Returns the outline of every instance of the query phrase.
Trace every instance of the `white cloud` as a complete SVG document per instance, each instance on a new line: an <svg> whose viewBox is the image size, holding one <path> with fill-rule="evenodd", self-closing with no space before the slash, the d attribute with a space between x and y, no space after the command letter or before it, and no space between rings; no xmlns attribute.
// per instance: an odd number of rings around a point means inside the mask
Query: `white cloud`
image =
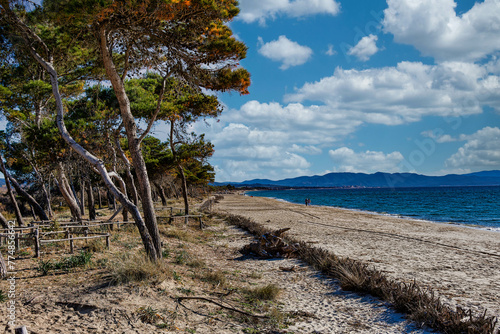
<svg viewBox="0 0 500 334"><path fill-rule="evenodd" d="M471 61L480 59L488 55L500 50L500 0L486 0L481 3L477 3L467 12L458 17L455 11L456 3L452 0L387 0L388 7L384 12L383 26L385 31L393 34L396 42L413 45L426 56L431 56L440 61L449 60Z"/></svg>
<svg viewBox="0 0 500 334"><path fill-rule="evenodd" d="M366 36L361 39L356 46L352 47L348 52L349 55L355 56L362 61L368 61L370 57L379 51L379 50L376 44L378 37L375 35L370 34L369 36Z"/></svg>
<svg viewBox="0 0 500 334"><path fill-rule="evenodd" d="M321 149L317 147L312 145L304 146L300 146L296 144L293 144L289 151L299 153L311 155L317 155L322 154L322 150Z"/></svg>
<svg viewBox="0 0 500 334"><path fill-rule="evenodd" d="M336 52L333 45L329 44L328 47L327 51L325 53L326 55L331 56L335 55L337 54L337 50Z"/></svg>
<svg viewBox="0 0 500 334"><path fill-rule="evenodd" d="M345 70L338 67L332 76L323 78L316 82L305 84L294 93L285 97L285 101L290 102L311 101L322 104L321 107L329 109L333 113L350 113L363 122L394 125L419 121L424 116L462 116L481 113L483 105L488 105L500 111L500 78L489 73L484 66L475 64L456 62L448 62L435 65L425 65L419 62L401 62L395 67L374 68L365 70Z"/></svg>
<svg viewBox="0 0 500 334"><path fill-rule="evenodd" d="M258 40L263 44L258 51L262 55L274 61L282 62L281 69L284 70L288 69L289 67L301 65L307 62L311 58L313 51L309 47L300 45L296 42L289 40L286 36L282 35L276 40L264 44L261 38Z"/></svg>
<svg viewBox="0 0 500 334"><path fill-rule="evenodd" d="M446 161L446 166L470 170L500 169L500 129L496 127L486 127L469 136L462 135L461 138L467 141L461 148Z"/></svg>
<svg viewBox="0 0 500 334"><path fill-rule="evenodd" d="M366 173L381 172L398 172L400 163L405 159L400 152L394 152L387 154L375 151L368 151L357 153L351 149L346 147L343 147L338 149L329 151L329 156L337 166L333 169L338 172L362 172Z"/></svg>
<svg viewBox="0 0 500 334"><path fill-rule="evenodd" d="M257 21L262 25L264 25L267 19L273 19L277 16L301 17L320 14L337 15L340 11L340 4L333 0L257 0L239 0L241 13L237 17L247 23L251 23Z"/></svg>

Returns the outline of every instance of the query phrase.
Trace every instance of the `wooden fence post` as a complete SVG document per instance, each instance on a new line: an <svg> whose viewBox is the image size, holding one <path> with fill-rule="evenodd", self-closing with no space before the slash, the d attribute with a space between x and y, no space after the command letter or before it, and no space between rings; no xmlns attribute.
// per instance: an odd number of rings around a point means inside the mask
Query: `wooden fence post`
<svg viewBox="0 0 500 334"><path fill-rule="evenodd" d="M66 232L66 236L68 240L69 238L70 246L70 253L73 254L74 250L74 243L72 239L72 235L70 234L69 229Z"/></svg>
<svg viewBox="0 0 500 334"><path fill-rule="evenodd" d="M109 232L106 236L106 247L109 251L110 247L110 236Z"/></svg>

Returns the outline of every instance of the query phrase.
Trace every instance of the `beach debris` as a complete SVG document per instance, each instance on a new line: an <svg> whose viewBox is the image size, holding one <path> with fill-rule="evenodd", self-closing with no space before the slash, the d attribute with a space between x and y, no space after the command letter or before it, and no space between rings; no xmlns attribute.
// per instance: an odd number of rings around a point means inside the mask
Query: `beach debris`
<svg viewBox="0 0 500 334"><path fill-rule="evenodd" d="M253 254L265 258L286 257L284 258L295 257L297 252L299 248L298 243L294 244L289 244L284 241L283 238L284 233L291 229L289 228L284 228L272 232L266 233L259 237L257 241L250 244L244 246L240 251L243 254Z"/></svg>

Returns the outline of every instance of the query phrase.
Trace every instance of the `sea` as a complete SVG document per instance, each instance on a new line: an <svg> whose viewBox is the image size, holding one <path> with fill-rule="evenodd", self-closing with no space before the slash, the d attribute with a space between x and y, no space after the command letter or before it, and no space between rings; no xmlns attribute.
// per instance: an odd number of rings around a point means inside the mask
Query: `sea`
<svg viewBox="0 0 500 334"><path fill-rule="evenodd" d="M423 220L441 223L448 223L457 224L500 232L500 186L483 186L479 187L436 187L414 188L352 188L330 189L303 189L252 191L246 192L247 196L267 197L299 204L305 204L305 199L310 199L312 205L333 207L364 211L376 214L389 215L403 218Z"/></svg>

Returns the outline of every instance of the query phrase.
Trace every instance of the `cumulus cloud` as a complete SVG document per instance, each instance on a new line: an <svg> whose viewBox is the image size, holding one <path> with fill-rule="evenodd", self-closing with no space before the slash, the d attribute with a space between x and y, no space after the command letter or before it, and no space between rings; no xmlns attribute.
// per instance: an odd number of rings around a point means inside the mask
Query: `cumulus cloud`
<svg viewBox="0 0 500 334"><path fill-rule="evenodd" d="M262 44L258 51L261 55L274 61L281 62L280 69L285 70L293 66L301 65L307 62L311 58L313 51L309 47L300 45L296 42L290 40L282 34L278 39L267 43L263 43L263 39L259 38L260 43Z"/></svg>
<svg viewBox="0 0 500 334"><path fill-rule="evenodd" d="M381 172L398 172L400 163L405 159L400 152L394 152L387 154L376 151L368 151L356 153L351 148L343 147L338 149L329 151L329 156L336 165L337 166L333 169L338 172L362 172L366 173Z"/></svg>
<svg viewBox="0 0 500 334"><path fill-rule="evenodd" d="M461 138L466 140L466 143L454 154L446 161L446 166L451 167L471 170L500 169L500 128L496 127L486 127L469 136L462 136Z"/></svg>
<svg viewBox="0 0 500 334"><path fill-rule="evenodd" d="M475 64L458 62L448 62L435 65L426 65L419 62L401 62L395 67L374 68L365 70L345 70L338 67L332 76L323 78L316 82L305 84L293 93L285 97L285 101L292 102L312 101L318 103L334 112L342 111L356 113L363 122L390 125L395 125L418 121L425 116L462 116L481 113L483 105L488 105L500 111L500 79L486 70L485 66Z"/></svg>
<svg viewBox="0 0 500 334"><path fill-rule="evenodd" d="M240 9L241 11L238 17L240 19L247 23L251 23L257 21L262 25L264 25L267 19L273 19L278 16L287 16L297 18L312 15L320 14L337 15L340 11L340 4L333 0L268 0L264 1L246 0L240 0Z"/></svg>
<svg viewBox="0 0 500 334"><path fill-rule="evenodd" d="M379 51L378 46L377 48L376 42L379 38L375 35L371 34L368 36L366 36L361 39L356 46L352 47L348 52L349 55L355 56L362 61L368 61L370 57Z"/></svg>
<svg viewBox="0 0 500 334"><path fill-rule="evenodd" d="M477 2L469 11L459 16L455 12L456 3L452 0L387 0L388 7L384 12L383 24L385 32L393 34L396 42L413 45L426 56L431 56L440 61L449 60L474 61L500 50L500 0L486 0L481 3Z"/></svg>

